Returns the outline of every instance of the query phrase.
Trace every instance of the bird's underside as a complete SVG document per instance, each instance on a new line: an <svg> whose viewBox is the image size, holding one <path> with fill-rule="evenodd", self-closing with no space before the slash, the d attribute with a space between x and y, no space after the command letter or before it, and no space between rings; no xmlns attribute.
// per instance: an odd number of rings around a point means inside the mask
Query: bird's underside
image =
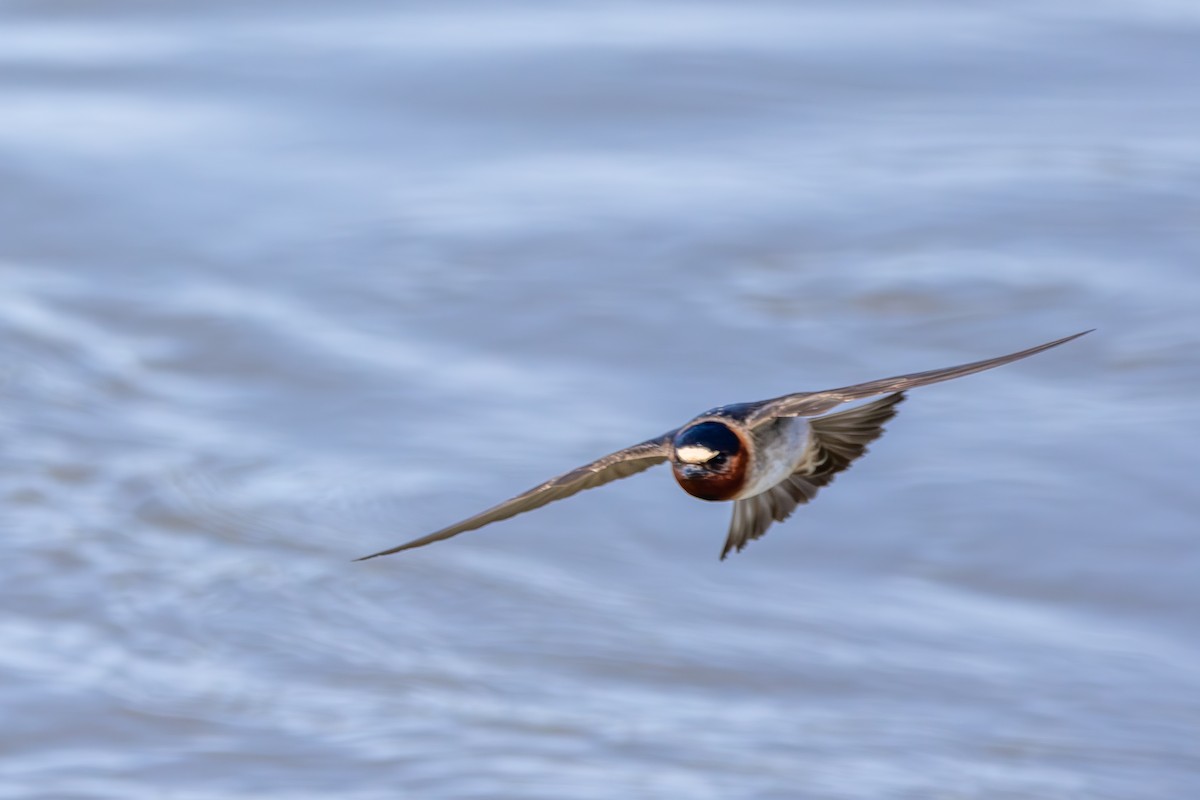
<svg viewBox="0 0 1200 800"><path fill-rule="evenodd" d="M798 505L805 504L814 498L820 488L829 484L838 473L848 468L852 462L867 452L867 445L884 434L883 424L895 416L897 405L905 399L904 393L898 392L873 402L844 411L810 420L810 438L804 459L796 472L765 492L735 501L728 535L720 557L724 560L731 550L741 551L748 542L762 536L773 522L781 522L788 518Z"/></svg>
<svg viewBox="0 0 1200 800"><path fill-rule="evenodd" d="M1086 331L1008 355L936 370L908 374L824 391L795 393L763 401L718 408L698 418L723 418L752 431L782 417L807 417L812 430L799 466L792 474L765 492L734 501L733 517L721 558L763 535L772 522L785 520L799 504L808 502L824 486L866 451L866 445L883 434L883 424L895 415L895 406L902 401L906 390L987 370L1043 352L1091 332ZM643 471L670 459L675 435L692 423L603 457L543 483L467 519L398 546L357 559L365 560L427 545L543 506L549 503ZM824 416L818 416L845 403L880 395L888 395L878 401Z"/></svg>

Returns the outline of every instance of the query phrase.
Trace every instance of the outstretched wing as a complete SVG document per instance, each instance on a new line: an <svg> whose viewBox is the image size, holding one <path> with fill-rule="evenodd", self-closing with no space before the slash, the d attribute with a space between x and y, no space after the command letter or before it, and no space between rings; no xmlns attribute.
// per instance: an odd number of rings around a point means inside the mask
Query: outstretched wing
<svg viewBox="0 0 1200 800"><path fill-rule="evenodd" d="M884 431L883 425L896 415L896 407L905 397L903 393L896 393L867 404L811 420L811 434L804 458L796 472L765 492L747 498L736 500L726 542L721 554L722 561L732 550L741 551L748 542L762 536L773 522L787 519L797 506L811 501L819 491L867 451L867 445L881 436Z"/></svg>
<svg viewBox="0 0 1200 800"><path fill-rule="evenodd" d="M613 453L543 483L519 495L467 519L404 544L354 560L360 561L419 547L523 513L575 494L643 471L666 460L669 453L669 445L675 430L658 437Z"/></svg>
<svg viewBox="0 0 1200 800"><path fill-rule="evenodd" d="M764 401L756 406L748 414L745 421L752 426L774 417L815 416L843 403L880 394L899 392L916 387L949 380L1014 362L1058 346L1091 332L1089 330L1007 355L946 368L892 377L825 391L790 394Z"/></svg>

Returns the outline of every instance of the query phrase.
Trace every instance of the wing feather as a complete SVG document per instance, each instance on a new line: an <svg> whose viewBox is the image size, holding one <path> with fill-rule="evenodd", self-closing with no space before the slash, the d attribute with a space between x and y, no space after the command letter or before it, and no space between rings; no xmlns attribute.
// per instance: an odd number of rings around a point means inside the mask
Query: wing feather
<svg viewBox="0 0 1200 800"><path fill-rule="evenodd" d="M911 388L949 380L1011 363L1045 351L1085 335L1089 330L1007 355L946 368L902 375L825 391L790 394L762 402L747 415L747 422L752 426L777 417L816 416L843 403L876 395L903 391Z"/></svg>
<svg viewBox="0 0 1200 800"><path fill-rule="evenodd" d="M669 452L669 444L676 431L671 432L610 454L543 483L525 492L467 519L414 540L355 560L361 561L422 546L526 512L586 490L641 472L666 460Z"/></svg>

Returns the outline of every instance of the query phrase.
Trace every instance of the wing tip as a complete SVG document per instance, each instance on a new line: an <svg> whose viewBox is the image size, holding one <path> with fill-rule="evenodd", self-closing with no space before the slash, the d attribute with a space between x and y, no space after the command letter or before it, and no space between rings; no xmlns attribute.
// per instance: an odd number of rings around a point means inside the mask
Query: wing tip
<svg viewBox="0 0 1200 800"><path fill-rule="evenodd" d="M1096 331L1098 328L1092 328L1070 335L1059 340L1054 344L1065 343Z"/></svg>
<svg viewBox="0 0 1200 800"><path fill-rule="evenodd" d="M396 553L413 547L414 543L407 544L377 552L364 556L352 559L350 563L356 563Z"/></svg>

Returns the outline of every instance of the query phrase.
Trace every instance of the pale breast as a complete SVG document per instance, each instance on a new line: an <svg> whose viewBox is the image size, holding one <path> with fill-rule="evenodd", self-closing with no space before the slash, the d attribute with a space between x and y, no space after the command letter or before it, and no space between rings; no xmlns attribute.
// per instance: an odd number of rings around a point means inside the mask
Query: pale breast
<svg viewBox="0 0 1200 800"><path fill-rule="evenodd" d="M745 485L736 495L734 499L746 498L765 492L793 473L803 460L810 433L809 423L804 417L786 417L778 419L751 432L754 442Z"/></svg>

